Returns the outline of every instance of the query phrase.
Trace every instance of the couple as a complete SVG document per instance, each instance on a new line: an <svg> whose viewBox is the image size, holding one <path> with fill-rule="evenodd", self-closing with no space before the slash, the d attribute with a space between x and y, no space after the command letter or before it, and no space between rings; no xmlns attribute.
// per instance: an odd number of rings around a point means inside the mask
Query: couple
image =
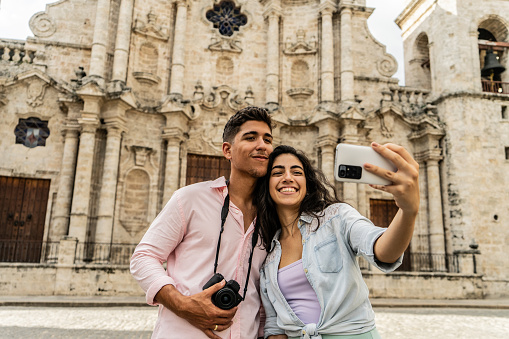
<svg viewBox="0 0 509 339"><path fill-rule="evenodd" d="M368 291L355 260L358 254L386 272L398 266L411 237L419 203L418 180L418 166L405 149L394 145L381 146L373 144L374 148L398 167L396 175L366 164L366 170L389 178L395 184L388 186L372 186L393 194L400 209L388 229L377 228L348 205L339 203L330 193L328 184L321 173L313 169L308 159L301 153L288 146L277 147L273 153L270 116L264 108L249 107L236 113L227 123L223 135L223 153L231 164L231 174L228 182L223 178L188 186L176 191L152 224L136 249L131 261L131 272L146 293L147 303L161 306L152 338L255 338L261 336L272 338L331 338L335 335L351 335L355 338L377 338L373 313L368 298ZM229 309L217 308L219 294L225 291L225 279L202 290L215 273L221 273L227 280L236 280L240 304ZM254 233L259 240L253 249L252 243ZM260 328L260 312L266 316ZM166 260L167 270L162 265Z"/></svg>

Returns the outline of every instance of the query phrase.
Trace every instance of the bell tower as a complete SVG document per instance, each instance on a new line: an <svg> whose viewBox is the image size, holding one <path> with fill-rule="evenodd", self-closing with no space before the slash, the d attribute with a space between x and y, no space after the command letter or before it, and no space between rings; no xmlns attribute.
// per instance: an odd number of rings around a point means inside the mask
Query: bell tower
<svg viewBox="0 0 509 339"><path fill-rule="evenodd" d="M402 30L405 58L406 86L430 90L428 106L434 110L445 130L445 136L441 139L440 182L443 205L444 235L447 254L469 253L480 244L476 271L490 278L485 289L493 291L509 282L509 272L499 268L509 266L509 258L501 254L509 237L509 159L509 120L508 116L509 96L509 18L509 2L496 0L476 1L444 0L409 0L406 7L395 21Z"/></svg>

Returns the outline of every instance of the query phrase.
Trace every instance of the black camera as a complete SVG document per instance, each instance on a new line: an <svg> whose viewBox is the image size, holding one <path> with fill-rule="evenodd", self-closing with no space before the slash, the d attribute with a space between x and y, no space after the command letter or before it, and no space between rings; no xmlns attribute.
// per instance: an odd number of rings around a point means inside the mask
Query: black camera
<svg viewBox="0 0 509 339"><path fill-rule="evenodd" d="M226 283L224 287L212 295L211 299L214 305L224 310L228 310L236 306L243 300L242 296L238 293L240 289L240 285L234 280L231 280ZM204 290L226 279L219 273L216 273L203 287L203 291Z"/></svg>

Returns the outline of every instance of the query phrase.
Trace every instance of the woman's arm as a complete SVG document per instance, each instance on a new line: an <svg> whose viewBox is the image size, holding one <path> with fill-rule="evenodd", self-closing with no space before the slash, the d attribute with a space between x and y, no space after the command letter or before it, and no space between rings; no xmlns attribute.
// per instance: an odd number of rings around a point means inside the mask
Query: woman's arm
<svg viewBox="0 0 509 339"><path fill-rule="evenodd" d="M376 143L372 143L373 149L392 162L398 168L396 172L392 172L370 164L365 164L364 168L369 171L391 181L394 184L388 185L369 185L372 187L392 194L399 210L389 226L387 231L377 240L374 246L374 251L376 259L383 262L390 263L395 262L404 252L408 246L412 237L416 218L419 207L420 200L419 185L419 165L408 152L407 150L400 146L393 144L380 145Z"/></svg>

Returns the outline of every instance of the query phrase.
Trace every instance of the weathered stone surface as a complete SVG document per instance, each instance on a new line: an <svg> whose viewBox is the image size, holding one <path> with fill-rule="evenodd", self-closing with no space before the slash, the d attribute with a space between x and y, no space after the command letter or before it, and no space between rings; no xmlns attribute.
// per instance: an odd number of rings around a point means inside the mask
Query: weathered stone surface
<svg viewBox="0 0 509 339"><path fill-rule="evenodd" d="M45 12L35 13L30 23L34 36L24 41L0 39L0 176L51 179L43 239L58 242L62 236L76 236L80 242L136 244L173 192L187 182L187 154L221 156L222 128L233 112L249 105L267 106L277 125L273 131L275 144L290 144L306 152L314 163L333 181L334 147L339 141L367 145L372 141L397 143L404 146L420 163L421 208L409 252L457 255L462 258L460 275L433 277L420 272L406 275L369 275L368 282L376 296L442 297L452 292L456 283L463 287L453 295L459 298L506 294L509 262L504 246L509 242L506 150L509 146L509 95L484 93L481 86L478 28L490 31L498 41L508 41L507 19L497 15L509 12L508 4L498 2L412 1L396 21L403 29L405 52L406 87L399 86L393 77L398 65L369 31L366 22L372 11L361 1L321 2L279 0L235 2L248 21L230 36L221 34L205 16L212 4L208 1L62 0L49 5ZM68 264L57 269L45 266L35 269L34 274L58 280L39 293L97 294L118 292L117 285L126 293L140 293L130 282L123 286L126 272L117 270L73 269L74 257L60 259ZM50 134L44 147L28 148L15 142L14 131L20 120L31 117L47 121ZM341 197L369 217L371 199L391 200L391 196L362 185L335 183ZM471 255L464 255L473 241L479 246L475 275ZM20 292L17 274L1 293ZM500 62L509 67L506 47ZM504 72L500 80L509 82L509 72ZM407 285L423 285L422 293Z"/></svg>

